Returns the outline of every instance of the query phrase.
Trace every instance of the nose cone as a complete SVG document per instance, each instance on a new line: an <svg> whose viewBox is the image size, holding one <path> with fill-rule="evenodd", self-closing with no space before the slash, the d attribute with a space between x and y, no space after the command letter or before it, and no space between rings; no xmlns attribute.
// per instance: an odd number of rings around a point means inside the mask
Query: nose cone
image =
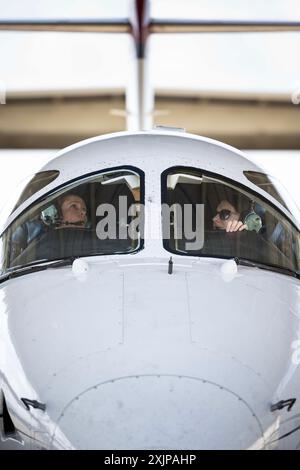
<svg viewBox="0 0 300 470"><path fill-rule="evenodd" d="M192 377L157 375L122 377L121 378L96 385L86 390L72 400L60 415L52 441L52 448L56 447L56 435L63 433L74 448L79 449L241 449L250 447L262 436L259 422L245 401L230 391L216 384Z"/></svg>

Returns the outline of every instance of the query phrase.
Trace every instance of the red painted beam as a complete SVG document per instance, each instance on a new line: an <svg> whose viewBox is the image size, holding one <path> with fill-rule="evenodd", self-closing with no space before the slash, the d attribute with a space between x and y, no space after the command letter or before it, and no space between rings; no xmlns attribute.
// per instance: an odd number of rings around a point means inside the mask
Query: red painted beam
<svg viewBox="0 0 300 470"><path fill-rule="evenodd" d="M136 49L136 53L138 58L144 58L145 54L146 44L148 37L150 33L150 4L149 0L134 0L134 9L130 21L132 29L132 33L134 40Z"/></svg>

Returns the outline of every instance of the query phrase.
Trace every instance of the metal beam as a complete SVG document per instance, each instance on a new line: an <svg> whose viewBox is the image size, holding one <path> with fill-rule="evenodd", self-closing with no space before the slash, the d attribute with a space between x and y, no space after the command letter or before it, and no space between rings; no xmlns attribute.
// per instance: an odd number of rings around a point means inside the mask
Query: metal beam
<svg viewBox="0 0 300 470"><path fill-rule="evenodd" d="M76 20L76 19L67 20L63 19L43 20L0 20L0 30L5 31L24 31L39 32L43 31L66 32L84 32L115 33L130 33L144 45L146 37L150 34L157 33L161 34L168 33L205 33L210 32L214 33L221 32L279 32L300 31L300 21L246 21L238 20L234 21L226 20L169 20L149 19L148 25L142 22L132 25L132 19L123 18L125 19L109 19L105 20L95 19ZM143 7L138 6L139 22L142 16L148 14L147 5ZM142 0L135 0L139 3L149 3Z"/></svg>
<svg viewBox="0 0 300 470"><path fill-rule="evenodd" d="M232 33L235 32L239 33L244 32L250 33L261 32L281 32L300 31L300 22L280 21L246 21L236 20L236 21L220 20L160 20L156 19L151 21L150 26L150 33L168 34L171 33L211 33L228 32Z"/></svg>
<svg viewBox="0 0 300 470"><path fill-rule="evenodd" d="M147 47L149 34L150 16L149 17L150 9L149 0L134 0L132 3L132 13L130 18L130 22L132 31L133 47L132 55L130 64L130 75L127 86L126 95L126 103L127 129L131 131L135 131L151 129L153 125L154 97L153 87L149 79L149 64L147 51Z"/></svg>
<svg viewBox="0 0 300 470"><path fill-rule="evenodd" d="M22 31L39 32L43 31L52 32L72 32L105 33L131 33L131 27L128 19L98 20L91 20L87 19L83 20L74 20L76 19L69 20L56 19L52 20L0 20L0 30L5 31Z"/></svg>

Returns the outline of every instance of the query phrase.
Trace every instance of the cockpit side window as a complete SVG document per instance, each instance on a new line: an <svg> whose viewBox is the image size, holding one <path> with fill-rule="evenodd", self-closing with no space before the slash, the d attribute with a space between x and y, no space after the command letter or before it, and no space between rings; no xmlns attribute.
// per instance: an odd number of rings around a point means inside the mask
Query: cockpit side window
<svg viewBox="0 0 300 470"><path fill-rule="evenodd" d="M300 246L300 233L287 217L264 199L259 194L251 193L247 189L217 175L213 175L193 168L176 167L165 171L162 175L162 201L163 205L162 216L164 247L171 252L186 255L228 258L239 257L258 263L289 270L298 274L300 270L299 250Z"/></svg>
<svg viewBox="0 0 300 470"><path fill-rule="evenodd" d="M244 171L243 173L249 181L257 186L262 189L277 200L282 206L289 210L281 194L279 193L285 192L279 182L275 180L275 178L271 176L261 172L253 171Z"/></svg>
<svg viewBox="0 0 300 470"><path fill-rule="evenodd" d="M68 258L107 254L118 254L131 253L142 248L143 242L140 229L139 210L144 195L144 177L141 171L132 167L125 167L105 171L91 176L86 176L48 195L24 211L6 230L2 237L2 272L37 262L42 262Z"/></svg>
<svg viewBox="0 0 300 470"><path fill-rule="evenodd" d="M12 211L13 212L24 202L30 197L37 192L55 180L59 175L59 170L49 170L47 171L42 171L35 174L27 184L20 195L18 200Z"/></svg>

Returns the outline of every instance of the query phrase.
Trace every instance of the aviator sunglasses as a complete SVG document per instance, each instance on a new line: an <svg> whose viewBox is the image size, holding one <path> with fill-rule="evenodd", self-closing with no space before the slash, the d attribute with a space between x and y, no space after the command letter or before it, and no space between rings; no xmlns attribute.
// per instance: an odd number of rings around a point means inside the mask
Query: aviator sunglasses
<svg viewBox="0 0 300 470"><path fill-rule="evenodd" d="M227 209L222 209L221 211L217 211L216 214L217 215L219 215L219 218L223 221L224 221L228 220L230 216L232 213L232 211Z"/></svg>

